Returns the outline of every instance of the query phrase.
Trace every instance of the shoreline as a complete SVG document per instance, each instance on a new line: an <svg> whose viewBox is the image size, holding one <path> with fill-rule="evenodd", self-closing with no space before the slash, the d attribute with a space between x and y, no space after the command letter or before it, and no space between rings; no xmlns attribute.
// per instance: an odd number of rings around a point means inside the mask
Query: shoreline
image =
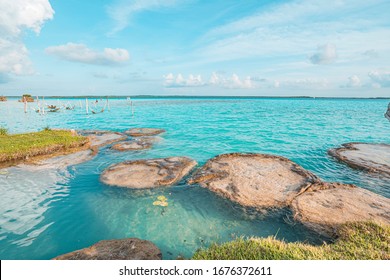
<svg viewBox="0 0 390 280"><path fill-rule="evenodd" d="M40 95L48 99L76 99L80 98L103 99L125 99L129 97L133 99L170 99L174 98L179 99L235 99L297 99L328 99L345 100L343 99L352 100L360 100L358 99L367 100L390 100L390 97L337 97L333 96L327 97L305 96L266 96L268 95L260 96L238 96L233 95L219 96L189 95L127 95L85 95L63 96L58 96L54 95L52 96ZM20 98L20 95L4 95L4 97L11 98Z"/></svg>

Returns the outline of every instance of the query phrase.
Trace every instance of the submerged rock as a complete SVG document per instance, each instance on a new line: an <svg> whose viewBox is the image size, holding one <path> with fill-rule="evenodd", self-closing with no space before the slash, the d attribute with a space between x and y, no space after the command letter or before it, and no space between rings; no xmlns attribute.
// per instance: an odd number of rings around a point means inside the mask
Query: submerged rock
<svg viewBox="0 0 390 280"><path fill-rule="evenodd" d="M234 153L220 155L210 160L200 169L199 169L189 181L190 184L198 183L202 186L244 206L259 208L278 207L284 207L288 205L294 197L295 197L312 183L319 182L319 179L314 175L293 162L285 158L277 156L262 154L253 154Z"/></svg>
<svg viewBox="0 0 390 280"><path fill-rule="evenodd" d="M64 169L70 166L76 165L90 160L96 155L96 152L90 149L86 149L88 150L84 150L64 155L57 156L48 158L41 160L35 161L34 164L20 164L17 166L27 169Z"/></svg>
<svg viewBox="0 0 390 280"><path fill-rule="evenodd" d="M128 141L120 142L112 146L112 149L120 151L136 150L140 150L149 149L152 147L152 142L142 139L135 139Z"/></svg>
<svg viewBox="0 0 390 280"><path fill-rule="evenodd" d="M390 145L388 144L355 143L349 143L341 145L344 146L339 148L329 150L328 153L332 156L336 158L340 161L345 163L353 168L362 169L367 171L372 172L382 173L390 175Z"/></svg>
<svg viewBox="0 0 390 280"><path fill-rule="evenodd" d="M80 135L86 136L90 139L91 145L92 148L96 148L108 145L117 142L127 139L127 136L121 133L108 131L90 130L85 130L83 131L79 131Z"/></svg>
<svg viewBox="0 0 390 280"><path fill-rule="evenodd" d="M197 162L187 157L169 157L171 158L152 159L128 161L111 166L102 173L101 178L102 182L108 185L140 189L145 188L152 188L162 186L169 186L174 184L180 180L192 170L197 164Z"/></svg>
<svg viewBox="0 0 390 280"><path fill-rule="evenodd" d="M161 260L162 256L161 252L158 247L151 242L150 241L142 240L135 238L126 238L128 239L108 240L101 241L95 244L90 247L86 248L59 256L53 259L58 260Z"/></svg>
<svg viewBox="0 0 390 280"><path fill-rule="evenodd" d="M160 134L165 132L166 131L162 129L150 128L133 128L124 132L124 133L133 137L146 136L152 136Z"/></svg>
<svg viewBox="0 0 390 280"><path fill-rule="evenodd" d="M302 223L313 230L323 235L329 236L333 237L339 226L347 222L364 221L374 221L387 224L390 224L390 199L381 196L364 189L355 186L338 183L320 183L313 185L305 192L294 199L291 204L295 219Z"/></svg>

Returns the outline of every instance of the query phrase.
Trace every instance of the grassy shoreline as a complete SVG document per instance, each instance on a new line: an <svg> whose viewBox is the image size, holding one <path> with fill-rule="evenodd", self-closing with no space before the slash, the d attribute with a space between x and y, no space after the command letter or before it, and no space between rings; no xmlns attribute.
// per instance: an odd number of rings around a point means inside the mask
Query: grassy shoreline
<svg viewBox="0 0 390 280"><path fill-rule="evenodd" d="M0 136L0 164L5 165L9 163L13 163L39 156L46 156L58 153L65 153L74 149L83 149L88 143L88 139L85 137L77 135L75 133L68 130L55 130L45 129L45 130L37 132L18 134L7 134L3 132Z"/></svg>
<svg viewBox="0 0 390 280"><path fill-rule="evenodd" d="M288 243L283 241L277 240L273 237L263 238L253 238L247 239L239 238L233 241L221 244L213 244L208 248L198 250L193 257L194 260L390 260L390 226L386 225L381 225L371 222L356 222L346 224L340 227L338 234L338 238L334 243L317 246L310 245L299 242Z"/></svg>

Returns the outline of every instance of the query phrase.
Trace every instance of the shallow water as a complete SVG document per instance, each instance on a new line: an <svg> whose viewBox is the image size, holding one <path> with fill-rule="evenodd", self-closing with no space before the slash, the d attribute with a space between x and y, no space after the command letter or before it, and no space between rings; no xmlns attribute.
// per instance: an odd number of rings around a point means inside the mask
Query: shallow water
<svg viewBox="0 0 390 280"><path fill-rule="evenodd" d="M322 239L300 225L291 222L290 213L286 210L264 215L240 207L198 186L187 186L184 181L175 187L150 190L132 190L107 186L99 182L99 174L108 166L114 163L132 159L174 156L190 156L201 164L217 154L231 152L254 152L275 154L287 157L313 172L325 180L352 183L390 198L390 180L352 169L336 161L327 155L327 150L347 142L373 142L390 143L390 123L383 116L390 100L378 99L284 99L262 98L256 99L222 98L190 99L170 98L156 99L134 99L134 115L125 99L110 99L110 111L94 115L85 115L85 109L78 107L73 111L50 113L43 116L31 111L24 115L22 104L12 100L0 104L0 126L7 127L11 133L38 130L48 126L53 128L97 129L123 131L132 127L150 127L163 128L168 130L150 151L120 152L105 148L91 161L62 170L39 171L13 167L0 172L0 259L48 259L67 252L89 246L102 239L136 237L154 242L162 250L164 259L175 258L179 256L190 257L196 249L214 242L228 241L237 236L273 236L290 241L300 240L316 243ZM168 198L169 206L165 209L151 205L157 196L162 194ZM70 103L79 105L79 99L45 99L48 104ZM104 105L102 100L96 110Z"/></svg>

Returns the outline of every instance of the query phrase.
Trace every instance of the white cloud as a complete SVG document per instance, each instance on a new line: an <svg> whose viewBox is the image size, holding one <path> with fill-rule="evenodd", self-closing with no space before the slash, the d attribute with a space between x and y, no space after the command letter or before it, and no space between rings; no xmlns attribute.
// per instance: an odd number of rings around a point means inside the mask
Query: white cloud
<svg viewBox="0 0 390 280"><path fill-rule="evenodd" d="M225 78L223 75L213 72L210 77L208 82L203 82L201 75L195 75L189 74L188 78L184 78L182 74L179 73L175 78L174 74L170 73L164 76L165 81L164 82L164 86L169 88L180 87L190 87L209 86L213 86L225 88L240 89L245 89L254 88L253 82L250 76L245 77L247 78L241 79L238 75L234 74L229 78Z"/></svg>
<svg viewBox="0 0 390 280"><path fill-rule="evenodd" d="M329 64L335 61L337 57L337 53L336 48L334 45L330 44L327 44L319 46L318 45L317 52L310 56L309 59L313 64Z"/></svg>
<svg viewBox="0 0 390 280"><path fill-rule="evenodd" d="M375 89L376 88L390 87L390 72L388 71L383 71L376 70L369 72L368 75L371 79L373 83L372 85Z"/></svg>
<svg viewBox="0 0 390 280"><path fill-rule="evenodd" d="M187 77L189 78L184 78L182 74L179 73L176 77L172 73L166 74L168 75L163 76L165 80L163 84L164 84L164 86L169 88L182 87L195 87L204 86L205 84L202 80L201 76L199 75L196 76L191 74Z"/></svg>
<svg viewBox="0 0 390 280"><path fill-rule="evenodd" d="M44 22L53 18L54 12L48 0L0 0L0 28L0 73L4 74L14 74L19 75L32 74L33 72L32 64L28 56L28 51L22 40L23 30L28 29L32 30L38 35L44 23Z"/></svg>
<svg viewBox="0 0 390 280"><path fill-rule="evenodd" d="M103 52L98 52L93 50L82 44L70 43L65 44L67 45L53 46L49 47L45 50L48 54L56 56L61 59L69 61L83 63L87 64L104 65L118 65L123 63L129 60L130 56L127 50L123 49L117 49L105 48Z"/></svg>
<svg viewBox="0 0 390 280"><path fill-rule="evenodd" d="M140 12L158 10L164 8L168 8L184 2L185 1L173 0L122 0L115 3L115 4L108 7L107 11L109 15L115 22L115 26L110 33L113 34L120 31L124 29L128 26L131 19L135 14Z"/></svg>
<svg viewBox="0 0 390 280"><path fill-rule="evenodd" d="M353 75L348 78L348 82L346 86L349 87L361 87L362 85L362 83L360 79L357 75Z"/></svg>

